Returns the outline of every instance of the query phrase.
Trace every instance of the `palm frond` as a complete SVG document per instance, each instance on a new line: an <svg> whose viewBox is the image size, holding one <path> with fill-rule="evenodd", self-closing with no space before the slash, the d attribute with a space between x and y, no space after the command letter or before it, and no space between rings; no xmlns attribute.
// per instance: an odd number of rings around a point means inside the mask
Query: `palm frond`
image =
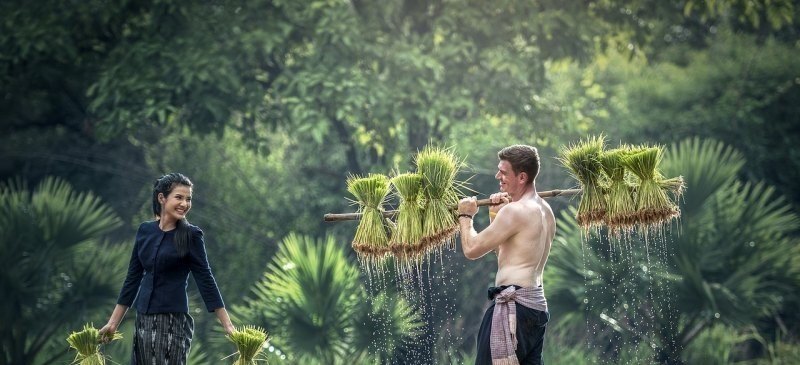
<svg viewBox="0 0 800 365"><path fill-rule="evenodd" d="M744 165L744 156L733 148L715 140L692 138L672 145L665 153L661 168L666 176L676 176L681 175L690 189L684 194L681 204L682 214L690 219L696 212L700 211L708 199L718 190L732 181Z"/></svg>

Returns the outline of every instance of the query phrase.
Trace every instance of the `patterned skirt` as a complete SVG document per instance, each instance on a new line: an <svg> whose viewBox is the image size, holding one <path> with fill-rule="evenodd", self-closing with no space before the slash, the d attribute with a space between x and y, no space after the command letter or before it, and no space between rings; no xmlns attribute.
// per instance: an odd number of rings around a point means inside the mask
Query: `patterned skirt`
<svg viewBox="0 0 800 365"><path fill-rule="evenodd" d="M137 314L136 320L131 365L186 365L193 334L193 318L187 313L159 313L157 314Z"/></svg>

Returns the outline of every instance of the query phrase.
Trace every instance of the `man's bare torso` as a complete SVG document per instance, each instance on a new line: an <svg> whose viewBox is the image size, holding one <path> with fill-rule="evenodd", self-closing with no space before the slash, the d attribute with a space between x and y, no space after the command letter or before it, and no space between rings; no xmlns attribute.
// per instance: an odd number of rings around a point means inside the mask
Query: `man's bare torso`
<svg viewBox="0 0 800 365"><path fill-rule="evenodd" d="M518 285L524 287L533 287L542 285L542 275L550 250L555 231L555 219L551 208L545 201L535 193L527 195L521 200L510 203L502 209L515 216L510 217L520 224L519 231L504 242L499 245L496 251L498 259L498 269L495 282L496 286L507 285Z"/></svg>

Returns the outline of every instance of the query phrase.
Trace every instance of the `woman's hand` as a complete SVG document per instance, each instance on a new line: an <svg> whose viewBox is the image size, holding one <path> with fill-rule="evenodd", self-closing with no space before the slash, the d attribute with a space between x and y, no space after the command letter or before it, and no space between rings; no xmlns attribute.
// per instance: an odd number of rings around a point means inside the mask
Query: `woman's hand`
<svg viewBox="0 0 800 365"><path fill-rule="evenodd" d="M227 335L229 335L236 330L231 321L226 309L223 307L215 309L215 313L219 321Z"/></svg>
<svg viewBox="0 0 800 365"><path fill-rule="evenodd" d="M118 332L117 331L117 323L111 322L109 322L103 327L99 330L99 334L102 342L106 343L110 342L113 337L114 333Z"/></svg>
<svg viewBox="0 0 800 365"><path fill-rule="evenodd" d="M236 330L232 323L228 323L228 324L223 326L224 329L227 335L230 335Z"/></svg>
<svg viewBox="0 0 800 365"><path fill-rule="evenodd" d="M106 325L99 330L99 333L104 344L112 340L114 335L117 331L119 325L123 319L129 307L119 304L117 304L114 309L111 316L108 321Z"/></svg>

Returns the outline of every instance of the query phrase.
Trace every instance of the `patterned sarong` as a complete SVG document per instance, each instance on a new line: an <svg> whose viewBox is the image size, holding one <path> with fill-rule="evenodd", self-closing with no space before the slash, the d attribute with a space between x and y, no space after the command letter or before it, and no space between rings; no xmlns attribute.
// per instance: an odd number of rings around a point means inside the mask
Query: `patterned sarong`
<svg viewBox="0 0 800 365"><path fill-rule="evenodd" d="M547 312L547 304L542 287L533 287L518 289L513 286L509 286L494 297L495 305L493 310L490 343L492 362L493 365L518 365L519 361L516 356L515 351L517 347L516 328L517 323L516 314L516 303L519 303L529 308L545 312Z"/></svg>
<svg viewBox="0 0 800 365"><path fill-rule="evenodd" d="M133 349L131 365L186 365L193 334L193 318L187 313L161 313L157 314L137 314L133 344Z"/></svg>

